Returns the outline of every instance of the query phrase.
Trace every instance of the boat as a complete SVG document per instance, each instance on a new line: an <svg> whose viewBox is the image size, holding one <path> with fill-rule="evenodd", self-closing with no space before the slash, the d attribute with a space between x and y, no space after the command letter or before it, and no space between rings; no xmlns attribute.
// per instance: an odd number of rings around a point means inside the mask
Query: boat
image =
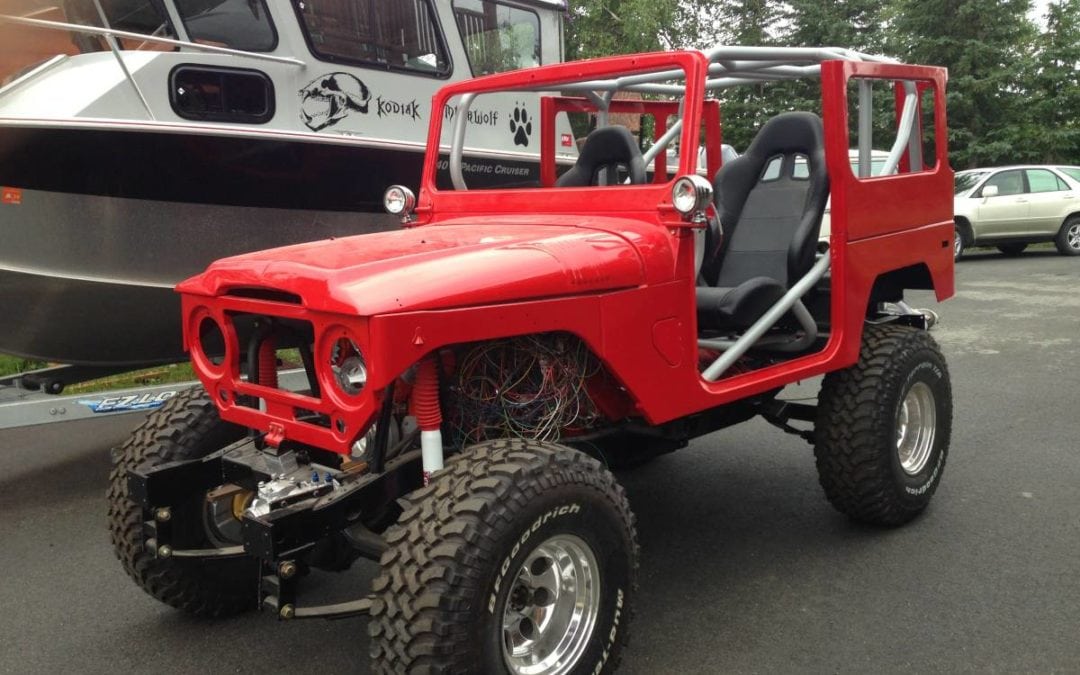
<svg viewBox="0 0 1080 675"><path fill-rule="evenodd" d="M418 186L433 93L449 81L562 60L563 0L212 0L64 0L56 7L43 0L26 0L26 11L0 15L0 44L13 44L11 36L67 35L59 53L36 64L7 63L12 72L0 75L0 302L0 352L57 363L126 368L183 360L179 304L172 287L220 257L289 244L398 227L381 208L389 184ZM539 96L491 97L472 105L465 168L476 187L538 182ZM576 150L568 119L559 119L558 153L572 163Z"/></svg>

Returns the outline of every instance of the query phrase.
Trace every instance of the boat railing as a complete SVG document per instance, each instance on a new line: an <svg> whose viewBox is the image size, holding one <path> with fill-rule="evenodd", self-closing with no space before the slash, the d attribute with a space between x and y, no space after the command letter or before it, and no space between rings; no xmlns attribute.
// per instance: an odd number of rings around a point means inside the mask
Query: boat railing
<svg viewBox="0 0 1080 675"><path fill-rule="evenodd" d="M107 26L107 20L98 0L93 0L99 14L106 26L102 27L12 15L0 14L0 22L89 35L95 35L104 37L125 77L143 106L150 120L156 119L150 106L141 89L128 68L123 55L124 50L120 48L116 40L120 38L170 46L216 54L222 54L300 67L305 67L307 63L294 57L278 56L183 40L142 33L114 29Z"/></svg>

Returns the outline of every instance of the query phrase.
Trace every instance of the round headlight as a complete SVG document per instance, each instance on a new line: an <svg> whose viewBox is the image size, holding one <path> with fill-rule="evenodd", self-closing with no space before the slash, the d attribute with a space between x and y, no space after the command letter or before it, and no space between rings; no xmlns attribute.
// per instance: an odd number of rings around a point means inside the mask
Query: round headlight
<svg viewBox="0 0 1080 675"><path fill-rule="evenodd" d="M336 344L331 357L331 368L340 389L348 395L354 396L360 393L366 383L368 375L366 364L359 349L353 341L347 338L343 338Z"/></svg>
<svg viewBox="0 0 1080 675"><path fill-rule="evenodd" d="M412 212L415 206L416 200L414 193L407 187L399 185L393 185L387 189L384 195L384 208L389 214L401 216L406 215Z"/></svg>
<svg viewBox="0 0 1080 675"><path fill-rule="evenodd" d="M338 371L337 376L339 383L344 391L351 395L357 394L367 382L367 370L362 358L358 356L347 358Z"/></svg>
<svg viewBox="0 0 1080 675"><path fill-rule="evenodd" d="M713 191L710 183L703 177L696 175L690 175L678 179L674 184L672 190L672 204L677 211L685 216L704 210L712 200Z"/></svg>

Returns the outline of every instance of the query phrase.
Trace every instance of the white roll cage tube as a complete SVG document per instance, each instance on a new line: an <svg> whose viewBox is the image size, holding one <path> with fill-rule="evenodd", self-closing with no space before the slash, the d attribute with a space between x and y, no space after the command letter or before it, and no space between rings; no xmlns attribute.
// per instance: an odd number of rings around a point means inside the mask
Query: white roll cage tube
<svg viewBox="0 0 1080 675"><path fill-rule="evenodd" d="M716 46L703 52L710 62L705 91L715 91L734 86L774 81L820 77L820 63L829 60L842 60L887 63L898 63L894 59L836 47L806 48ZM615 78L574 83L559 86L560 91L581 93L598 106L598 125L606 125L609 105L615 93L623 90L646 94L685 96L685 86L666 83L684 77L682 70L675 69ZM905 81L905 100L897 135L881 175L894 173L906 146L914 168L922 168L922 156L917 134L912 133L916 119L918 96L914 83ZM468 112L477 95L470 93L461 96L456 104L449 162L451 181L455 190L468 190L462 171L462 161ZM860 80L859 85L859 139L860 177L868 177L871 171L872 115L869 80ZM682 127L682 110L673 124L642 156L647 165L677 137ZM546 91L538 87L521 87L513 91Z"/></svg>

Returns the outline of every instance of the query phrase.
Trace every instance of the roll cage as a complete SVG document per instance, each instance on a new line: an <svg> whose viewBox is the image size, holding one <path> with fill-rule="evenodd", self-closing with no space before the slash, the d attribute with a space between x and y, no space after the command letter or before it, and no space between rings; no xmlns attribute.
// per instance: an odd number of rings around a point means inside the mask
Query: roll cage
<svg viewBox="0 0 1080 675"><path fill-rule="evenodd" d="M824 348L766 369L775 372L778 385L797 371L812 374L856 362L863 323L879 300L895 299L895 293L879 294L877 281L892 273L900 279L888 281L888 287L935 289L940 300L953 294L950 251L952 170L948 167L944 102L945 72L942 68L912 65L841 48L715 47L706 51L685 51L614 57L505 73L450 85L435 94L433 108L454 111L431 119L416 224L468 217L478 223L495 216L535 217L574 213L605 213L640 218L675 231L700 228L701 224L681 217L672 206L665 154L676 141L680 148L697 148L700 137L706 139L705 167L699 166L698 152L680 152L676 177L703 172L711 179L719 167L720 130L715 94L734 86L808 78L821 81L821 106L831 198L831 233L828 250L776 307L736 341L700 341L701 346L723 349L725 353L703 372L706 381L716 380L789 310L796 312L804 329L810 327L800 298L813 290L826 296L824 315L815 312L816 323L824 327ZM539 208L534 189L469 190L461 163L472 106L484 93L517 91L554 92L541 96L541 148L543 203ZM655 139L643 152L645 162L654 166L653 181L644 185L619 185L617 198L607 191L615 186L551 189L557 172L553 116L570 109L594 112L598 127L609 123L611 115L630 110L653 115L657 121ZM874 144L873 83L891 84L896 134L888 140L887 158L878 176L871 175ZM681 237L677 277L696 277L694 235ZM439 151L449 154L450 187L436 184ZM452 120L448 147L440 143L447 119ZM614 98L625 91L644 99L632 103ZM856 149L859 176L854 175L849 151ZM745 376L730 376L724 380L733 385Z"/></svg>

